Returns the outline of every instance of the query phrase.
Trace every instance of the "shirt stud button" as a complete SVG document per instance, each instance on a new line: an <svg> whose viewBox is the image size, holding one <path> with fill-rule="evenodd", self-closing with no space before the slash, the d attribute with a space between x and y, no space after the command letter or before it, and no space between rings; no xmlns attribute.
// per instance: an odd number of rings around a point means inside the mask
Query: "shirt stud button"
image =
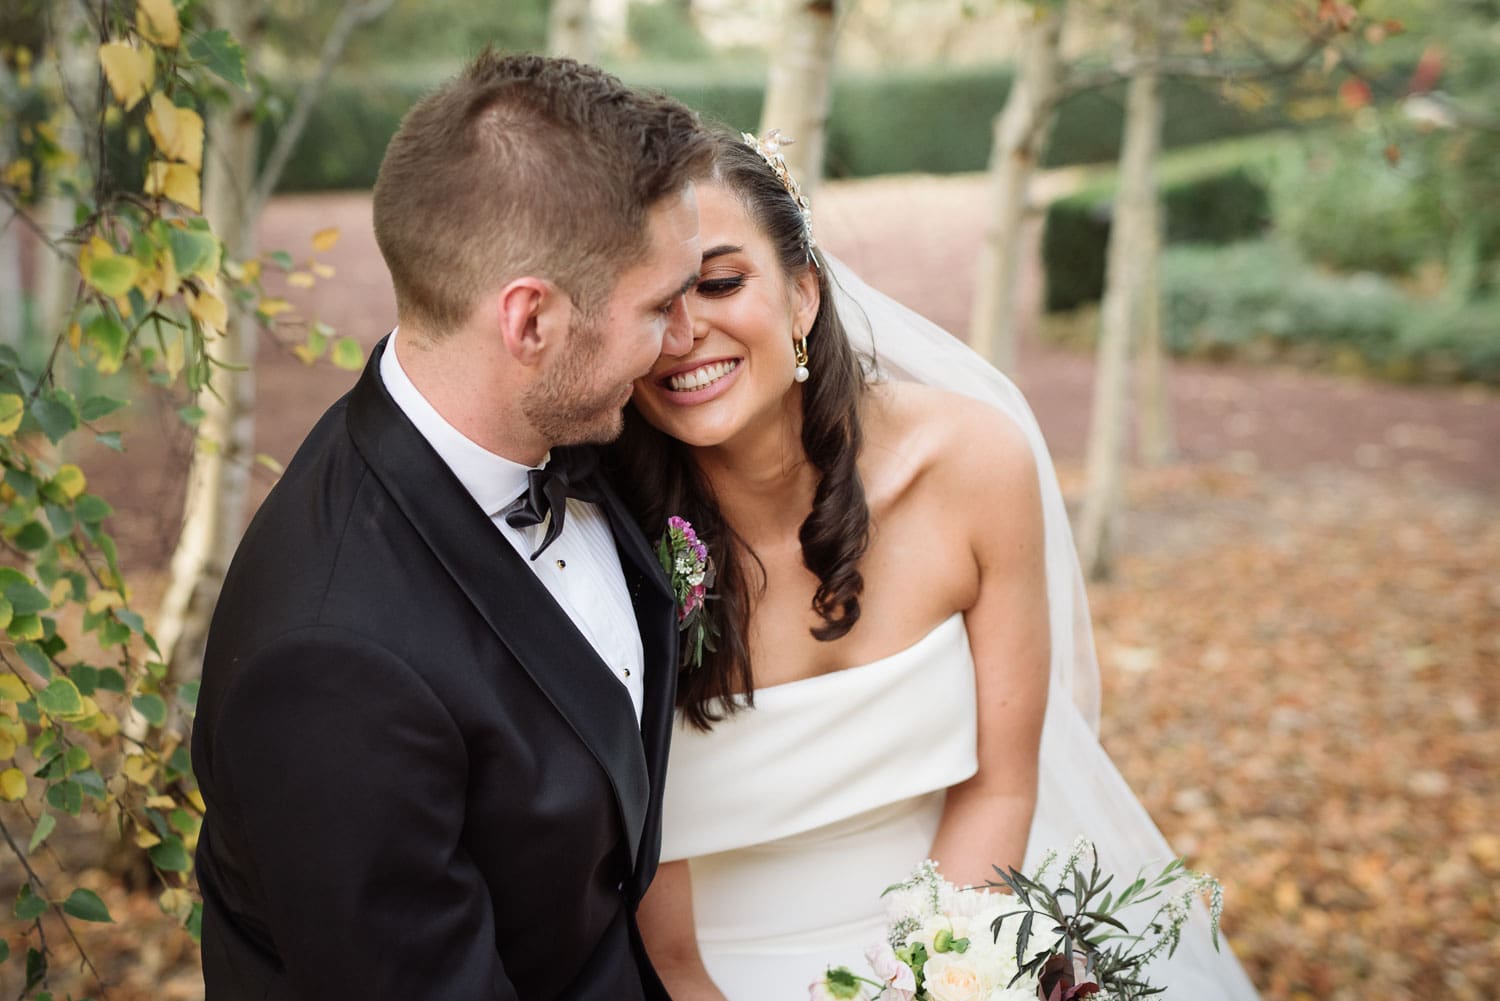
<svg viewBox="0 0 1500 1001"><path fill-rule="evenodd" d="M562 559L555 560L555 566L560 570L564 570L566 567L566 561Z"/></svg>
<svg viewBox="0 0 1500 1001"><path fill-rule="evenodd" d="M625 668L623 671L623 677L628 678L631 676L631 672L629 668Z"/></svg>

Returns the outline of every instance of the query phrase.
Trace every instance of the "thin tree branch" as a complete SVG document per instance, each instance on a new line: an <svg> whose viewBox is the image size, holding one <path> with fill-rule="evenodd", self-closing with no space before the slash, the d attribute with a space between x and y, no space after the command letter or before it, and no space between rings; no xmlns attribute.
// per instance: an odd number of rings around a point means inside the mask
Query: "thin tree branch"
<svg viewBox="0 0 1500 1001"><path fill-rule="evenodd" d="M1310 37L1301 50L1291 58L1279 61L1255 45L1256 58L1235 64L1213 59L1176 56L1143 59L1125 58L1104 69L1092 71L1075 71L1064 80L1056 95L1058 101L1077 94L1121 83L1142 72L1151 72L1160 76L1238 82L1293 75L1312 61L1328 45L1331 35L1324 31Z"/></svg>
<svg viewBox="0 0 1500 1001"><path fill-rule="evenodd" d="M93 976L100 987L102 997L107 987L106 982L93 962L89 957L66 915L58 904L49 902L51 909L55 911L70 939L78 950L81 960ZM0 833L27 874L29 879L45 898L46 889L44 882L31 866L29 861L1 819L0 821ZM42 946L42 952L46 955L45 932L38 917L36 923Z"/></svg>
<svg viewBox="0 0 1500 1001"><path fill-rule="evenodd" d="M269 199L306 125L313 106L321 95L353 32L358 28L384 15L394 5L394 0L365 0L360 4L345 4L325 41L316 72L302 86L290 116L278 133L277 138L253 187L245 207L247 224L253 222Z"/></svg>

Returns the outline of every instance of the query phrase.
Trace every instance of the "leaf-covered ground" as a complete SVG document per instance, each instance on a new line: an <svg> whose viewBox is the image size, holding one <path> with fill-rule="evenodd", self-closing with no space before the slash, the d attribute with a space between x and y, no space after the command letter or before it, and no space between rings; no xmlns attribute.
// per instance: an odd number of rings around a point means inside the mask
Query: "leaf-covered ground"
<svg viewBox="0 0 1500 1001"><path fill-rule="evenodd" d="M1279 370L1185 365L1174 372L1174 402L1184 459L1166 470L1133 472L1117 573L1091 592L1106 693L1102 739L1175 846L1226 883L1228 936L1267 1001L1411 1001L1490 998L1500 980L1500 592L1500 396L1461 389L1415 389ZM916 179L827 186L819 202L820 239L876 283L950 328L965 326L984 189L975 179ZM339 278L295 299L308 319L322 318L369 344L389 327L391 307L362 194L280 200L267 215L262 243L297 250L321 226L339 225L345 236L329 258ZM195 950L146 892L130 893L97 869L86 876L118 917L114 926L78 926L116 1001L196 1001L203 996ZM129 566L160 572L177 515L184 440L143 417L125 460L91 469L91 483L118 508L116 531ZM1066 492L1076 497L1092 370L1090 359L1026 342L1020 379L1057 454ZM309 370L267 345L261 361L259 449L285 461L319 412L348 386L353 376L324 367ZM62 958L51 985L61 995L90 990ZM17 991L13 958L0 973L0 994ZM64 958L71 949L55 926L48 936ZM138 582L137 595L152 594L160 580Z"/></svg>

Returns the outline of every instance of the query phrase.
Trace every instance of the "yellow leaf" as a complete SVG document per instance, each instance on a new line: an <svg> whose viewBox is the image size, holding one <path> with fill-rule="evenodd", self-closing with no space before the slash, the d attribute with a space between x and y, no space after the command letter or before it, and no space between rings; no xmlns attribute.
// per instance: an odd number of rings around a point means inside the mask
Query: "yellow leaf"
<svg viewBox="0 0 1500 1001"><path fill-rule="evenodd" d="M24 414L25 405L23 397L15 394L0 394L0 435L12 435L18 429Z"/></svg>
<svg viewBox="0 0 1500 1001"><path fill-rule="evenodd" d="M314 286L316 280L311 273L304 271L295 271L288 276L287 281L290 286L300 288L310 288Z"/></svg>
<svg viewBox="0 0 1500 1001"><path fill-rule="evenodd" d="M79 265L86 281L104 294L113 297L124 296L135 284L142 269L134 258L119 255L107 241L96 235L79 252Z"/></svg>
<svg viewBox="0 0 1500 1001"><path fill-rule="evenodd" d="M181 31L179 18L171 0L138 0L137 11L137 28L141 35L153 43L168 48L175 48L179 44Z"/></svg>
<svg viewBox="0 0 1500 1001"><path fill-rule="evenodd" d="M191 315L205 326L220 334L226 333L228 321L227 305L215 293L205 290L197 295L189 288L184 293Z"/></svg>
<svg viewBox="0 0 1500 1001"><path fill-rule="evenodd" d="M317 231L312 238L312 245L315 251L322 253L331 249L338 241L340 237L340 230L335 226Z"/></svg>
<svg viewBox="0 0 1500 1001"><path fill-rule="evenodd" d="M176 916L183 917L192 910L194 903L191 895L187 890L180 888L171 888L164 891L159 897L159 905L164 913Z"/></svg>
<svg viewBox="0 0 1500 1001"><path fill-rule="evenodd" d="M8 702L23 702L31 699L31 693L22 680L15 675L7 673L0 676L0 700Z"/></svg>
<svg viewBox="0 0 1500 1001"><path fill-rule="evenodd" d="M52 483L61 490L68 499L76 499L85 491L87 480L79 467L73 464L63 464L53 478Z"/></svg>
<svg viewBox="0 0 1500 1001"><path fill-rule="evenodd" d="M122 770L129 781L135 784L147 786L156 773L157 767L142 755L131 755L126 757Z"/></svg>
<svg viewBox="0 0 1500 1001"><path fill-rule="evenodd" d="M154 78L155 65L153 53L148 50L140 50L123 41L111 41L100 46L99 60L116 101L128 111L147 95Z"/></svg>
<svg viewBox="0 0 1500 1001"><path fill-rule="evenodd" d="M195 212L201 211L199 174L196 169L185 164L153 161L149 165L144 189L147 194L158 197L165 197Z"/></svg>
<svg viewBox="0 0 1500 1001"><path fill-rule="evenodd" d="M0 759L12 759L17 749L17 741L7 733L0 733Z"/></svg>
<svg viewBox="0 0 1500 1001"><path fill-rule="evenodd" d="M148 808L170 810L176 808L177 804L175 800L170 796L162 795L158 795L147 798L146 805Z"/></svg>
<svg viewBox="0 0 1500 1001"><path fill-rule="evenodd" d="M192 789L185 795L191 805L200 813L206 813L206 806L199 789Z"/></svg>
<svg viewBox="0 0 1500 1001"><path fill-rule="evenodd" d="M24 798L27 791L26 777L19 769L10 768L0 773L0 798L13 802Z"/></svg>
<svg viewBox="0 0 1500 1001"><path fill-rule="evenodd" d="M272 318L291 309L290 303L283 299L275 298L262 299L258 307L258 312L269 318Z"/></svg>
<svg viewBox="0 0 1500 1001"><path fill-rule="evenodd" d="M49 598L53 606L58 607L67 601L72 592L72 583L66 578L59 578L52 587L49 593Z"/></svg>
<svg viewBox="0 0 1500 1001"><path fill-rule="evenodd" d="M124 606L124 597L114 590L101 590L90 599L87 605L88 611L93 614L99 614L107 610Z"/></svg>
<svg viewBox="0 0 1500 1001"><path fill-rule="evenodd" d="M319 278L328 279L334 278L335 270L332 266L317 262L311 262L309 266L311 271Z"/></svg>
<svg viewBox="0 0 1500 1001"><path fill-rule="evenodd" d="M261 262L258 260L245 261L242 266L243 278L244 282L253 282L259 279L261 272Z"/></svg>
<svg viewBox="0 0 1500 1001"><path fill-rule="evenodd" d="M0 182L16 189L23 194L29 194L31 189L33 166L31 160L21 159L13 162L0 171Z"/></svg>
<svg viewBox="0 0 1500 1001"><path fill-rule="evenodd" d="M196 171L201 170L204 135L203 121L196 111L178 106L164 94L157 92L151 96L151 108L146 118L146 125L159 150L167 159L187 164Z"/></svg>
<svg viewBox="0 0 1500 1001"><path fill-rule="evenodd" d="M161 838L148 829L142 828L137 831L135 838L135 842L138 848L148 849L161 843Z"/></svg>
<svg viewBox="0 0 1500 1001"><path fill-rule="evenodd" d="M321 354L304 344L300 344L292 347L291 352L306 365L310 366L315 363Z"/></svg>
<svg viewBox="0 0 1500 1001"><path fill-rule="evenodd" d="M82 327L80 323L75 322L70 326L68 335L69 345L75 352L80 349L82 337Z"/></svg>

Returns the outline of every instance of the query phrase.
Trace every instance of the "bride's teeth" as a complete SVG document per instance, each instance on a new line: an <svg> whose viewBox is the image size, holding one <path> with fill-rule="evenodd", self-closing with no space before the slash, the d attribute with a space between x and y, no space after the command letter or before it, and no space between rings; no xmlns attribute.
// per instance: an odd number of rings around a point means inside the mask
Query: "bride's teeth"
<svg viewBox="0 0 1500 1001"><path fill-rule="evenodd" d="M667 380L671 390L681 392L694 390L706 387L726 375L736 367L738 363L735 359L710 364L691 371L672 376Z"/></svg>

